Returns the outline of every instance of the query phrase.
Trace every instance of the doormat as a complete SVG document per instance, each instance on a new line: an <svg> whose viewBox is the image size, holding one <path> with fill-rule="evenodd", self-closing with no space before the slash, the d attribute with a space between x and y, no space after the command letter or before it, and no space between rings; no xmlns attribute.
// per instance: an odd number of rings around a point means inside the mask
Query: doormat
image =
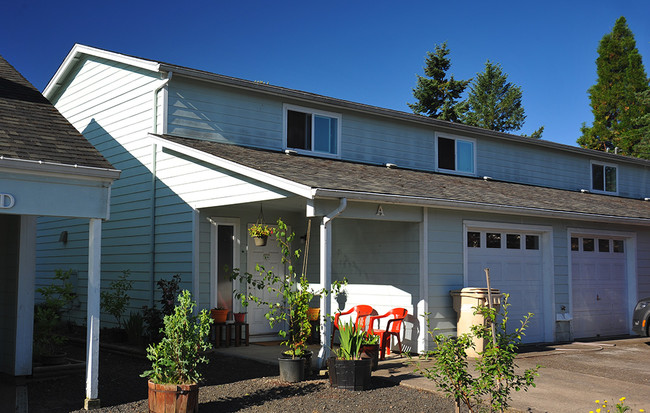
<svg viewBox="0 0 650 413"><path fill-rule="evenodd" d="M281 343L281 341L266 341L264 342L251 342L251 344L263 346L279 346Z"/></svg>

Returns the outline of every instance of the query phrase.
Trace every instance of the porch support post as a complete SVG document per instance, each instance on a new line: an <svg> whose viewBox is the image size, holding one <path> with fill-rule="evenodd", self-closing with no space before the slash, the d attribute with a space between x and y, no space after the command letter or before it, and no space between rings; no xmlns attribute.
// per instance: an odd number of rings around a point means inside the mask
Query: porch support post
<svg viewBox="0 0 650 413"><path fill-rule="evenodd" d="M14 376L32 375L33 335L36 259L36 217L23 215L20 219L19 266L17 293L16 337L14 345L15 351Z"/></svg>
<svg viewBox="0 0 650 413"><path fill-rule="evenodd" d="M428 275L429 271L428 264L429 255L428 240L429 229L428 220L429 209L425 207L422 210L422 219L420 225L420 299L417 308L417 316L419 324L418 352L428 351L428 344L427 323L425 317L428 311L428 303L429 299L428 294Z"/></svg>
<svg viewBox="0 0 650 413"><path fill-rule="evenodd" d="M337 217L347 207L347 198L341 198L338 208L323 217L320 227L320 283L323 288L330 289L332 284L331 267L331 221ZM320 337L321 347L318 357L320 366L324 367L330 353L329 340L332 329L331 322L327 321L327 317L331 312L331 296L322 295L320 301L321 310L320 327Z"/></svg>
<svg viewBox="0 0 650 413"><path fill-rule="evenodd" d="M87 318L86 387L86 398L84 404L85 409L88 410L99 408L100 402L98 395L99 342L100 313L101 253L101 219L94 218L90 220L89 230L88 285Z"/></svg>

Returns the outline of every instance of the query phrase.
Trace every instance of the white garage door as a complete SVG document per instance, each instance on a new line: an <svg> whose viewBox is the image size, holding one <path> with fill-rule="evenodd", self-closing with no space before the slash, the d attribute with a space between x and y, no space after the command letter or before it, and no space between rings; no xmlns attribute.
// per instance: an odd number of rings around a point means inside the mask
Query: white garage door
<svg viewBox="0 0 650 413"><path fill-rule="evenodd" d="M575 338L606 336L625 334L629 332L629 326L627 314L627 291L625 245L624 240L597 236L572 236L571 241L573 314L573 334Z"/></svg>
<svg viewBox="0 0 650 413"><path fill-rule="evenodd" d="M521 325L519 321L530 312L534 314L523 338L523 342L544 342L544 320L543 307L544 299L542 254L539 234L525 233L514 231L490 231L468 230L467 235L468 267L468 287L486 287L485 268L490 268L490 279L492 288L497 288L504 293L508 293L510 306L509 311L509 331Z"/></svg>

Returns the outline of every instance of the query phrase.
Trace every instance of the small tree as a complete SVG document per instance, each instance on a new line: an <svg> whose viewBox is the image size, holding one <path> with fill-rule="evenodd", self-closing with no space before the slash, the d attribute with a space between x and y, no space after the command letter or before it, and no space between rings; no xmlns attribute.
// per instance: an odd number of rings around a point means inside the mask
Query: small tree
<svg viewBox="0 0 650 413"><path fill-rule="evenodd" d="M467 101L468 109L461 119L463 123L495 131L506 132L520 129L523 125L526 118L522 104L522 92L521 88L507 81L507 74L503 72L500 64L492 63L488 60L485 64L485 71L478 74L471 83Z"/></svg>
<svg viewBox="0 0 650 413"><path fill-rule="evenodd" d="M511 333L506 332L506 325L508 321L508 295L504 295L501 313L482 305L475 309L475 314L483 314L486 324L472 326L472 332L455 337L451 337L429 331L436 344L436 349L420 357L435 359L436 363L431 368L423 368L418 361L416 371L435 382L439 389L454 399L456 403L456 412L460 411L461 405L465 405L470 412L505 412L511 399L511 391L527 390L531 386L535 387L534 379L538 374L539 365L520 374L515 373L516 364L515 359L517 350L532 314L531 312L521 321L521 325ZM475 347L473 337L486 339L485 349L481 352L475 366L476 374L470 373L466 350ZM496 327L493 336L492 325Z"/></svg>
<svg viewBox="0 0 650 413"><path fill-rule="evenodd" d="M449 121L458 122L465 109L464 103L457 101L471 80L456 80L452 74L448 79L446 74L451 65L450 60L447 56L450 52L446 42L441 45L435 45L435 53L427 52L424 70L425 76L418 75L417 86L412 90L417 102L408 104L414 113Z"/></svg>
<svg viewBox="0 0 650 413"><path fill-rule="evenodd" d="M109 290L101 292L101 307L110 314L115 317L119 328L123 327L122 322L122 318L127 309L130 302L130 297L128 293L132 288L133 284L133 280L129 280L130 270L122 270L122 274L115 280L111 281Z"/></svg>

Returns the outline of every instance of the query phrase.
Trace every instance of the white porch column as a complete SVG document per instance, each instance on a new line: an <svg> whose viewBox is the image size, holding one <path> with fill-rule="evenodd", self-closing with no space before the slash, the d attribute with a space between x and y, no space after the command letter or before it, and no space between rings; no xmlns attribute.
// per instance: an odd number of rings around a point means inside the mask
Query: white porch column
<svg viewBox="0 0 650 413"><path fill-rule="evenodd" d="M19 269L17 293L17 305L14 374L18 376L32 374L33 328L34 316L34 309L36 258L36 217L22 215L20 221Z"/></svg>
<svg viewBox="0 0 650 413"><path fill-rule="evenodd" d="M420 224L420 299L417 306L417 314L420 332L418 339L418 352L428 351L429 335L425 316L428 311L428 303L429 299L428 282L429 269L428 268L429 250L428 246L429 222L428 220L429 208L422 208L422 220Z"/></svg>
<svg viewBox="0 0 650 413"><path fill-rule="evenodd" d="M341 198L338 208L322 218L320 229L320 283L323 288L331 289L332 280L331 273L331 221L346 209L347 203L347 198ZM321 308L320 329L320 337L321 347L318 357L320 366L324 367L330 353L329 342L332 329L331 321L327 320L327 316L331 313L331 303L332 297L322 295L320 303Z"/></svg>
<svg viewBox="0 0 650 413"><path fill-rule="evenodd" d="M101 219L92 218L89 226L88 289L87 316L87 346L86 361L87 365L86 374L86 395L84 406L86 410L94 409L100 407L100 401L98 397L99 341L100 314L101 252Z"/></svg>

